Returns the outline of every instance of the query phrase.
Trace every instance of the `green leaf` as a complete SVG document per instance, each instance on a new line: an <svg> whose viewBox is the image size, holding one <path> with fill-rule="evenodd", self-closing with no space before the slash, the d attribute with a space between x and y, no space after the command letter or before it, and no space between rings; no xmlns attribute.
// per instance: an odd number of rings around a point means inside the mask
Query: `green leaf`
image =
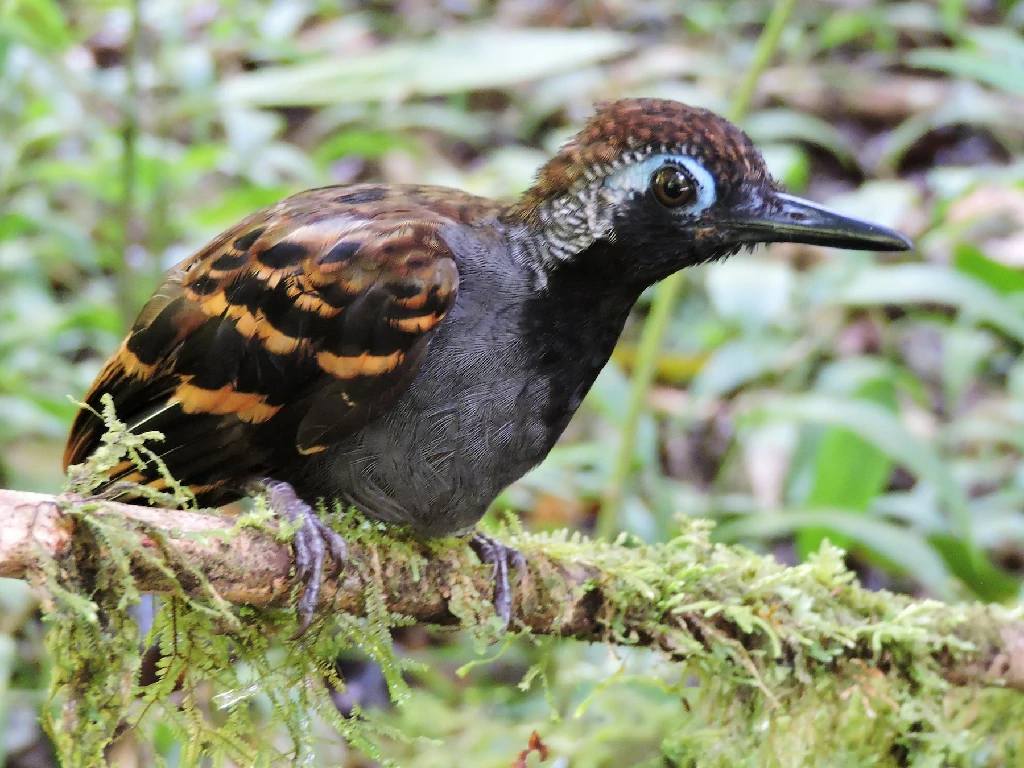
<svg viewBox="0 0 1024 768"><path fill-rule="evenodd" d="M8 706L11 698L9 687L17 659L15 641L7 634L3 632L0 636L0 734L4 734L0 741L0 763L6 764L6 753L5 744L8 734Z"/></svg>
<svg viewBox="0 0 1024 768"><path fill-rule="evenodd" d="M943 397L948 409L954 412L958 410L964 393L972 382L976 381L980 370L990 364L992 356L997 346L994 336L990 331L958 326L942 327L942 371Z"/></svg>
<svg viewBox="0 0 1024 768"><path fill-rule="evenodd" d="M724 395L767 374L772 373L792 363L785 354L789 344L782 340L774 338L753 338L736 339L723 344L714 350L692 382L691 391L694 395L716 397Z"/></svg>
<svg viewBox="0 0 1024 768"><path fill-rule="evenodd" d="M7 39L17 40L41 51L59 51L72 41L61 4L53 0L24 0L20 2L7 2L0 12L0 41Z"/></svg>
<svg viewBox="0 0 1024 768"><path fill-rule="evenodd" d="M858 543L901 569L937 595L947 600L954 597L950 581L951 574L942 558L920 533L912 529L850 511L831 509L818 509L807 511L749 515L721 525L716 530L716 538L726 541L733 541L747 537L774 538L797 534L806 529L816 529L824 522L829 528Z"/></svg>
<svg viewBox="0 0 1024 768"><path fill-rule="evenodd" d="M329 137L319 145L313 155L318 164L324 165L339 159L351 156L355 156L367 159L377 159L398 148L415 148L415 142L389 132L353 129L339 132Z"/></svg>
<svg viewBox="0 0 1024 768"><path fill-rule="evenodd" d="M760 144L761 153L767 167L773 178L778 179L789 191L797 191L806 189L810 174L810 159L805 148L790 143Z"/></svg>
<svg viewBox="0 0 1024 768"><path fill-rule="evenodd" d="M916 211L921 205L921 192L910 183L902 180L872 180L864 183L854 190L830 196L826 201L829 206L847 215L856 216L890 227L899 228L909 212Z"/></svg>
<svg viewBox="0 0 1024 768"><path fill-rule="evenodd" d="M984 51L970 50L959 48L954 50L933 48L910 51L904 58L904 63L912 67L941 71L957 77L974 80L983 84L994 87L1013 95L1024 95L1024 66L1001 57L993 56Z"/></svg>
<svg viewBox="0 0 1024 768"><path fill-rule="evenodd" d="M861 513L867 512L873 500L886 489L893 466L891 458L874 444L849 429L836 427L826 429L818 439L816 449L811 458L811 484L804 505L812 509L842 508ZM876 404L890 412L896 411L895 389L891 380L884 378L877 378L862 383L853 394L855 398ZM803 530L797 538L797 547L801 558L818 549L827 536L838 546L846 547L847 543L824 528L817 527Z"/></svg>
<svg viewBox="0 0 1024 768"><path fill-rule="evenodd" d="M936 490L937 497L949 512L950 532L949 536L935 535L930 539L945 559L951 571L983 599L1005 599L1017 589L1016 582L993 565L975 544L971 512L966 496L954 480L948 466L929 445L907 431L896 416L877 404L821 395L785 397L763 405L755 413L763 417L793 419L798 421L843 427L868 441ZM829 517L825 525L845 533L849 531L836 526Z"/></svg>
<svg viewBox="0 0 1024 768"><path fill-rule="evenodd" d="M942 556L950 570L968 586L980 598L987 601L1003 601L1016 597L1020 589L1020 581L993 565L988 558L979 558L975 550L958 537L952 536L935 535L928 538L933 546Z"/></svg>
<svg viewBox="0 0 1024 768"><path fill-rule="evenodd" d="M904 307L915 304L940 304L955 307L970 318L991 325L1020 342L1024 343L1024 316L1018 310L985 284L964 274L931 264L901 264L861 269L838 293L838 301L853 306L895 305Z"/></svg>
<svg viewBox="0 0 1024 768"><path fill-rule="evenodd" d="M988 258L977 246L969 243L959 243L955 249L954 264L957 270L984 282L996 291L1002 294L1007 294L1024 291L1024 270L1013 268Z"/></svg>
<svg viewBox="0 0 1024 768"><path fill-rule="evenodd" d="M633 47L629 37L608 31L539 29L525 30L478 29L441 34L426 41L392 43L358 55L267 69L239 75L225 82L219 93L224 102L263 106L332 105L357 101L395 101L414 95L441 95L486 88L497 88L572 71L627 52Z"/></svg>
<svg viewBox="0 0 1024 768"><path fill-rule="evenodd" d="M874 33L885 30L885 25L880 13L876 9L854 8L850 9L840 9L828 14L816 30L820 47L827 49L833 48L856 41L861 38L865 38ZM891 44L883 47L890 48Z"/></svg>
<svg viewBox="0 0 1024 768"><path fill-rule="evenodd" d="M226 227L250 214L255 210L271 205L289 194L292 190L283 186L238 186L223 195L220 199L212 200L208 205L195 210L191 224L201 229L216 230Z"/></svg>
<svg viewBox="0 0 1024 768"><path fill-rule="evenodd" d="M744 123L744 128L758 144L773 142L784 140L801 142L819 147L828 151L845 165L852 167L858 166L852 143L838 128L822 119L807 113L784 109L761 110L747 117Z"/></svg>
<svg viewBox="0 0 1024 768"><path fill-rule="evenodd" d="M921 480L934 486L949 513L955 534L971 542L971 523L966 496L954 481L945 463L932 447L906 429L895 414L876 404L867 401L815 394L811 395L784 397L765 403L751 413L757 417L775 419L788 419L843 428L857 435L912 472Z"/></svg>
<svg viewBox="0 0 1024 768"><path fill-rule="evenodd" d="M779 324L791 310L795 279L793 270L786 263L736 256L731 259L708 266L705 276L705 287L710 301L720 316L746 329L759 329L772 324Z"/></svg>

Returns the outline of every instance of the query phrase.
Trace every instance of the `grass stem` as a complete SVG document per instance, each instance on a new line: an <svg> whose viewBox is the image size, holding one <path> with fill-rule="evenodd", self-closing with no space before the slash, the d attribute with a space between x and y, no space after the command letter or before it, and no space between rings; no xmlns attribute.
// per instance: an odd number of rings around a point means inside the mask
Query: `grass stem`
<svg viewBox="0 0 1024 768"><path fill-rule="evenodd" d="M646 410L649 393L652 386L661 344L685 284L685 272L679 271L667 278L659 285L641 334L619 446L596 526L597 535L606 538L613 537L620 527L619 514L633 468L639 424ZM747 113L761 75L775 54L796 0L779 0L771 11L755 47L752 59L732 99L727 115L733 122L740 122Z"/></svg>
<svg viewBox="0 0 1024 768"><path fill-rule="evenodd" d="M126 79L124 99L122 105L122 195L120 209L120 217L122 233L121 257L117 264L117 292L118 306L126 329L131 326L138 310L136 303L136 275L131 260L131 252L134 241L134 229L137 171L137 145L139 130L139 106L137 60L141 27L141 0L131 0L132 24L125 52L125 71Z"/></svg>

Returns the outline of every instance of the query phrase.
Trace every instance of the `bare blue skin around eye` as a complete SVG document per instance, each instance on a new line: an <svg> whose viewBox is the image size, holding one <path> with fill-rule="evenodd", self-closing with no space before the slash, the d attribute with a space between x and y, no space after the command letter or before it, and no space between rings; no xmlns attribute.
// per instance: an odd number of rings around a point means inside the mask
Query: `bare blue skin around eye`
<svg viewBox="0 0 1024 768"><path fill-rule="evenodd" d="M630 165L610 175L605 182L606 186L642 193L647 191L650 185L652 176L662 165L671 164L680 166L688 172L697 186L697 196L692 204L675 209L680 213L690 216L698 216L714 204L716 197L716 186L713 177L696 159L688 156L672 154L657 154Z"/></svg>

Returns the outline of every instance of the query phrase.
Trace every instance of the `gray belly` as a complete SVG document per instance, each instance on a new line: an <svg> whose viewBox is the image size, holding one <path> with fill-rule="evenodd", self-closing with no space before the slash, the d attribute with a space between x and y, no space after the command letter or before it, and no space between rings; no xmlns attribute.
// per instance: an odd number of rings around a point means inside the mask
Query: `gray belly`
<svg viewBox="0 0 1024 768"><path fill-rule="evenodd" d="M405 394L368 426L321 453L306 458L287 475L304 499L336 498L388 523L410 525L425 535L440 536L465 532L474 526L497 495L545 457L562 432L614 346L635 296L625 299L607 290L609 268L597 271L589 260L577 270L566 269L559 288L547 291L514 250L463 227L454 228L445 235L453 251L461 254L459 295L453 308L434 334L423 367Z"/></svg>
<svg viewBox="0 0 1024 768"><path fill-rule="evenodd" d="M549 384L524 370L526 354L514 340L498 339L477 329L476 333L456 333L460 341L439 332L417 379L388 412L356 434L313 458L303 469L295 487L305 497L337 498L384 522L412 526L424 535L439 536L462 533L473 527L499 493L544 458L562 430L547 428L537 414L551 398ZM461 329L457 316L444 330L450 332Z"/></svg>

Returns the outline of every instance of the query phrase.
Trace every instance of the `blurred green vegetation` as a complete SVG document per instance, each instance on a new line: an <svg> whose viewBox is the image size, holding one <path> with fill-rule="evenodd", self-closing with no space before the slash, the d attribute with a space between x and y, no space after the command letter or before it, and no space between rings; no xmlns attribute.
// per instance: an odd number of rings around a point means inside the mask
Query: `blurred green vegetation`
<svg viewBox="0 0 1024 768"><path fill-rule="evenodd" d="M688 272L641 417L618 518L621 527L647 540L662 540L677 530L677 514L716 519L717 535L797 562L828 539L843 546L864 583L931 597L1019 601L1024 547L1024 3L993 0L797 3L743 123L790 190L909 233L919 247L911 254L844 253L785 245ZM767 0L599 1L481 0L397 4L299 0L6 1L0 7L0 481L5 487L58 491L63 438L74 409L67 395L81 396L164 270L244 215L304 187L368 180L446 184L493 196L512 197L600 99L654 94L727 111L773 4ZM453 671L474 656L470 642L411 629L398 640L424 663L408 705L381 715L402 730L442 740L433 746L402 747L402 765L447 765L456 747L468 765L510 765L535 727L565 766L682 765L686 678L651 655L569 646L555 649L543 685L515 687L542 650L525 642L461 678ZM644 297L614 358L549 461L501 495L497 507L519 511L527 527L591 529L614 474L638 340L651 297ZM36 722L49 669L33 602L23 583L0 580L0 761L9 766L52 765ZM130 748L144 765L157 753L175 765L178 749L169 736L161 744ZM374 704L371 671L345 694Z"/></svg>

